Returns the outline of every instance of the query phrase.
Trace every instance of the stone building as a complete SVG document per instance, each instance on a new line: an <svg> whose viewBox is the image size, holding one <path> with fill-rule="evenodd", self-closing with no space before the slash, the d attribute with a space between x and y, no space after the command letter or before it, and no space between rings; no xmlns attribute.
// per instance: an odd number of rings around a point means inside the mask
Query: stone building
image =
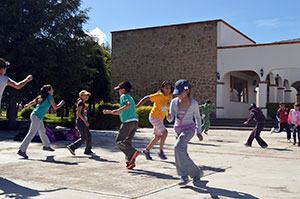
<svg viewBox="0 0 300 199"><path fill-rule="evenodd" d="M217 104L217 118L245 118L249 115L248 108L251 103L257 103L267 115L266 102L296 102L296 94L300 92L300 79L298 75L300 71L300 41L296 39L279 42L263 44L258 44L223 20L212 20L199 22L155 27L118 31L112 32L112 64L111 69L112 87L125 80L130 81L135 89L131 93L137 102L144 96L156 92L163 80L168 80L174 83L179 79L188 79L192 86L192 96L202 104L206 99L210 99ZM117 102L116 92L112 99Z"/></svg>

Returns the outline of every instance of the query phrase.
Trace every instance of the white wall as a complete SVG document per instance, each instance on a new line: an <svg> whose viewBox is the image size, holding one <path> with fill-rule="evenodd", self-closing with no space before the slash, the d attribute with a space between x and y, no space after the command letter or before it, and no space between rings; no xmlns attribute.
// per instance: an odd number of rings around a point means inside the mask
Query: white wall
<svg viewBox="0 0 300 199"><path fill-rule="evenodd" d="M230 72L232 73L228 73L224 76L223 81L225 84L223 88L223 94L224 118L247 118L249 117L249 113L248 109L249 109L251 103L256 103L256 96L254 91L255 87L252 84L255 79L258 83L258 76L251 76L244 73L238 72ZM235 102L231 102L230 99L230 75L241 78L247 80L248 80L248 103Z"/></svg>
<svg viewBox="0 0 300 199"><path fill-rule="evenodd" d="M286 44L282 45L260 46L253 47L233 48L222 49L218 49L218 71L222 77L226 72L234 71L251 70L255 71L259 74L261 67L264 71L264 75L261 79L261 81L265 81L267 75L270 71L279 70L285 70L293 68L297 68L300 69L300 44ZM273 72L275 76L277 74Z"/></svg>
<svg viewBox="0 0 300 199"><path fill-rule="evenodd" d="M220 21L219 23L218 21L218 40L217 45L220 46L227 46L240 45L244 45L253 44L255 43L251 41L244 36L239 33L227 25Z"/></svg>

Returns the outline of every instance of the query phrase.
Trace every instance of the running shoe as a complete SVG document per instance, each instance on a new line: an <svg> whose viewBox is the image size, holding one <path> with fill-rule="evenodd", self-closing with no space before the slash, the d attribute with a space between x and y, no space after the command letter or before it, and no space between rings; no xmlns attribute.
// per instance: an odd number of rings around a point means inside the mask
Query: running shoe
<svg viewBox="0 0 300 199"><path fill-rule="evenodd" d="M75 150L72 149L71 146L70 146L65 147L68 149L71 154L75 156Z"/></svg>
<svg viewBox="0 0 300 199"><path fill-rule="evenodd" d="M144 156L145 156L147 160L152 160L152 158L150 154L150 150L149 152L146 148L145 150L142 151L144 152L142 152Z"/></svg>
<svg viewBox="0 0 300 199"><path fill-rule="evenodd" d="M140 152L136 150L132 156L128 164L130 165L130 164L135 162L135 160L140 153Z"/></svg>
<svg viewBox="0 0 300 199"><path fill-rule="evenodd" d="M85 151L84 154L87 155L97 155L95 153L90 150L89 151Z"/></svg>
<svg viewBox="0 0 300 199"><path fill-rule="evenodd" d="M51 152L55 151L52 147L48 146L43 146L43 150L46 151L51 151Z"/></svg>
<svg viewBox="0 0 300 199"><path fill-rule="evenodd" d="M127 165L126 168L128 169L132 169L136 166L134 162L132 163Z"/></svg>
<svg viewBox="0 0 300 199"><path fill-rule="evenodd" d="M27 152L23 152L20 150L16 153L21 156L25 159L28 159L29 158L26 153Z"/></svg>
<svg viewBox="0 0 300 199"><path fill-rule="evenodd" d="M158 156L163 160L166 160L167 158L164 153L163 150L161 150L158 152Z"/></svg>
<svg viewBox="0 0 300 199"><path fill-rule="evenodd" d="M180 181L178 184L179 185L185 185L189 183L189 179L188 176L181 176Z"/></svg>

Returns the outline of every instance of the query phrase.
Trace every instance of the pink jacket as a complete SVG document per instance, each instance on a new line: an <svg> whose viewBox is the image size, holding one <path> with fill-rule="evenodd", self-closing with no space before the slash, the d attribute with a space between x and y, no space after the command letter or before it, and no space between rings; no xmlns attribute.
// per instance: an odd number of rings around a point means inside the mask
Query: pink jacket
<svg viewBox="0 0 300 199"><path fill-rule="evenodd" d="M291 109L289 113L288 120L288 122L291 126L292 122L292 114L295 114L296 116L296 125L299 126L300 126L300 111L296 111L295 109Z"/></svg>

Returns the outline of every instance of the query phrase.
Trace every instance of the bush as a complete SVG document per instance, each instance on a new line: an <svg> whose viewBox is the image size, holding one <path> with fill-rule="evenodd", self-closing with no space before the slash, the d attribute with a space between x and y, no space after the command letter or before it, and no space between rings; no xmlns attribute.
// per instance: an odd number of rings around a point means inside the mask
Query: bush
<svg viewBox="0 0 300 199"><path fill-rule="evenodd" d="M30 116L32 112L34 109L34 107L31 107L24 109L19 112L21 113L19 113L22 118L25 119L30 119Z"/></svg>
<svg viewBox="0 0 300 199"><path fill-rule="evenodd" d="M277 111L279 108L279 103L267 103L267 107L266 105L267 108L268 116L273 119L277 118L276 117ZM293 108L294 103L285 103L285 107L289 109L289 110Z"/></svg>
<svg viewBox="0 0 300 199"><path fill-rule="evenodd" d="M95 114L94 115L90 115L89 120L91 129L114 129L119 128L119 127L121 124L121 122L118 115L104 115L102 111L105 109L114 110L112 109L117 109L121 106L118 104L104 103L103 101L99 103L101 104L96 104L95 110Z"/></svg>
<svg viewBox="0 0 300 199"><path fill-rule="evenodd" d="M139 107L136 111L139 121L139 127L151 127L151 124L149 120L149 115L151 111L152 107L153 106L143 106Z"/></svg>

